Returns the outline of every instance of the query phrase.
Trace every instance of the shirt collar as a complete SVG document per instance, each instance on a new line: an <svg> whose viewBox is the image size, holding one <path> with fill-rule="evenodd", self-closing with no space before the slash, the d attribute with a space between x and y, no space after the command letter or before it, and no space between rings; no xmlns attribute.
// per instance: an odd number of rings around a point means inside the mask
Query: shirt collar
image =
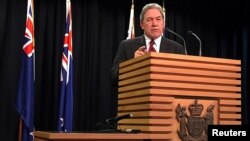
<svg viewBox="0 0 250 141"><path fill-rule="evenodd" d="M159 38L154 39L155 44L154 47L156 50L156 52L159 52L160 50L160 45L162 37L162 36L157 37ZM149 46L149 42L152 40L145 35L145 40L147 49L148 51Z"/></svg>

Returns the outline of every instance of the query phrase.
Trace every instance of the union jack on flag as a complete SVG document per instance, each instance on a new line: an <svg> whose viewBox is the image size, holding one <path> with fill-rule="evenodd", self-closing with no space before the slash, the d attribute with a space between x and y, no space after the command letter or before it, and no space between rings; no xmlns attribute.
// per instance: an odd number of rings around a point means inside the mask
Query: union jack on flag
<svg viewBox="0 0 250 141"><path fill-rule="evenodd" d="M73 117L73 57L72 53L73 49L72 42L72 24L71 9L71 5L70 0L66 0L66 30L64 39L64 43L62 57L61 77L61 86L59 114L58 117L58 131L69 132L67 131L72 131Z"/></svg>
<svg viewBox="0 0 250 141"><path fill-rule="evenodd" d="M34 125L34 101L35 95L34 91L35 79L35 62L35 54L34 35L33 14L33 8L32 10L33 5L31 0L28 0L27 5L27 10L26 27L25 31L23 48L22 57L22 63L20 76L17 95L16 99L16 103L17 111L19 112L21 121L23 126L22 127L22 140L25 141L32 141L33 139L33 132L35 128Z"/></svg>
<svg viewBox="0 0 250 141"><path fill-rule="evenodd" d="M23 49L25 53L26 53L28 57L31 57L34 52L34 44L33 46L34 40L33 41L34 32L33 21L32 6L31 0L28 0L27 16L26 23L25 38L25 42L23 46Z"/></svg>

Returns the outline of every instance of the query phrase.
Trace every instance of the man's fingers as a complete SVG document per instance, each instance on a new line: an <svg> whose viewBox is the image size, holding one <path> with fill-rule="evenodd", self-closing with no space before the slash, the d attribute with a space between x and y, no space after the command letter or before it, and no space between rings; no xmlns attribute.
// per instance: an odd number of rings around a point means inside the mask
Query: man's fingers
<svg viewBox="0 0 250 141"><path fill-rule="evenodd" d="M143 46L139 48L138 48L134 54L134 57L138 57L144 55L145 53L146 48L147 47Z"/></svg>
<svg viewBox="0 0 250 141"><path fill-rule="evenodd" d="M137 55L141 56L145 54L143 51L139 51L138 50Z"/></svg>
<svg viewBox="0 0 250 141"><path fill-rule="evenodd" d="M147 48L145 46L143 46L141 47L136 51L143 51Z"/></svg>

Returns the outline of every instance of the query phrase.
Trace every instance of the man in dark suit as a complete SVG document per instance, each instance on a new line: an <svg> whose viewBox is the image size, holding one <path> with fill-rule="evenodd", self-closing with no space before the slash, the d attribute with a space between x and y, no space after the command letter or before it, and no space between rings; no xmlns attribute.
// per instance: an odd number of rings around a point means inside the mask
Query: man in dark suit
<svg viewBox="0 0 250 141"><path fill-rule="evenodd" d="M178 43L177 43L162 36L164 32L165 28L165 24L164 20L163 11L162 7L158 4L154 3L150 3L150 4L145 5L142 10L140 16L140 25L142 29L143 31L144 29L144 35L137 37L133 39L123 40L120 44L119 48L112 66L111 73L112 80L114 85L117 85L118 81L119 64L124 61L137 57L141 56L149 52L163 52L168 53L185 54L185 51L183 46Z"/></svg>

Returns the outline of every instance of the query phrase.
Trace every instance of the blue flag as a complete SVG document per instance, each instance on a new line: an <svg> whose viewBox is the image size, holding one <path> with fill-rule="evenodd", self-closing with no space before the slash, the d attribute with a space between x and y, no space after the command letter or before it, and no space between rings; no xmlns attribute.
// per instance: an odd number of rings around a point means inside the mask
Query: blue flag
<svg viewBox="0 0 250 141"><path fill-rule="evenodd" d="M58 117L58 131L68 132L72 131L73 121L73 57L72 53L73 49L72 42L72 24L71 11L71 7L70 0L66 0L66 30L64 39L64 43L62 57L61 77L61 86L59 114Z"/></svg>
<svg viewBox="0 0 250 141"><path fill-rule="evenodd" d="M34 42L34 33L33 18L32 5L31 0L28 0L27 6L27 10L26 27L24 38L24 43L23 48L21 72L19 82L18 91L16 99L16 103L17 111L19 112L22 123L22 140L25 141L32 141L33 139L34 123L34 96L35 98L34 91L35 78L34 75L34 55L35 51Z"/></svg>

